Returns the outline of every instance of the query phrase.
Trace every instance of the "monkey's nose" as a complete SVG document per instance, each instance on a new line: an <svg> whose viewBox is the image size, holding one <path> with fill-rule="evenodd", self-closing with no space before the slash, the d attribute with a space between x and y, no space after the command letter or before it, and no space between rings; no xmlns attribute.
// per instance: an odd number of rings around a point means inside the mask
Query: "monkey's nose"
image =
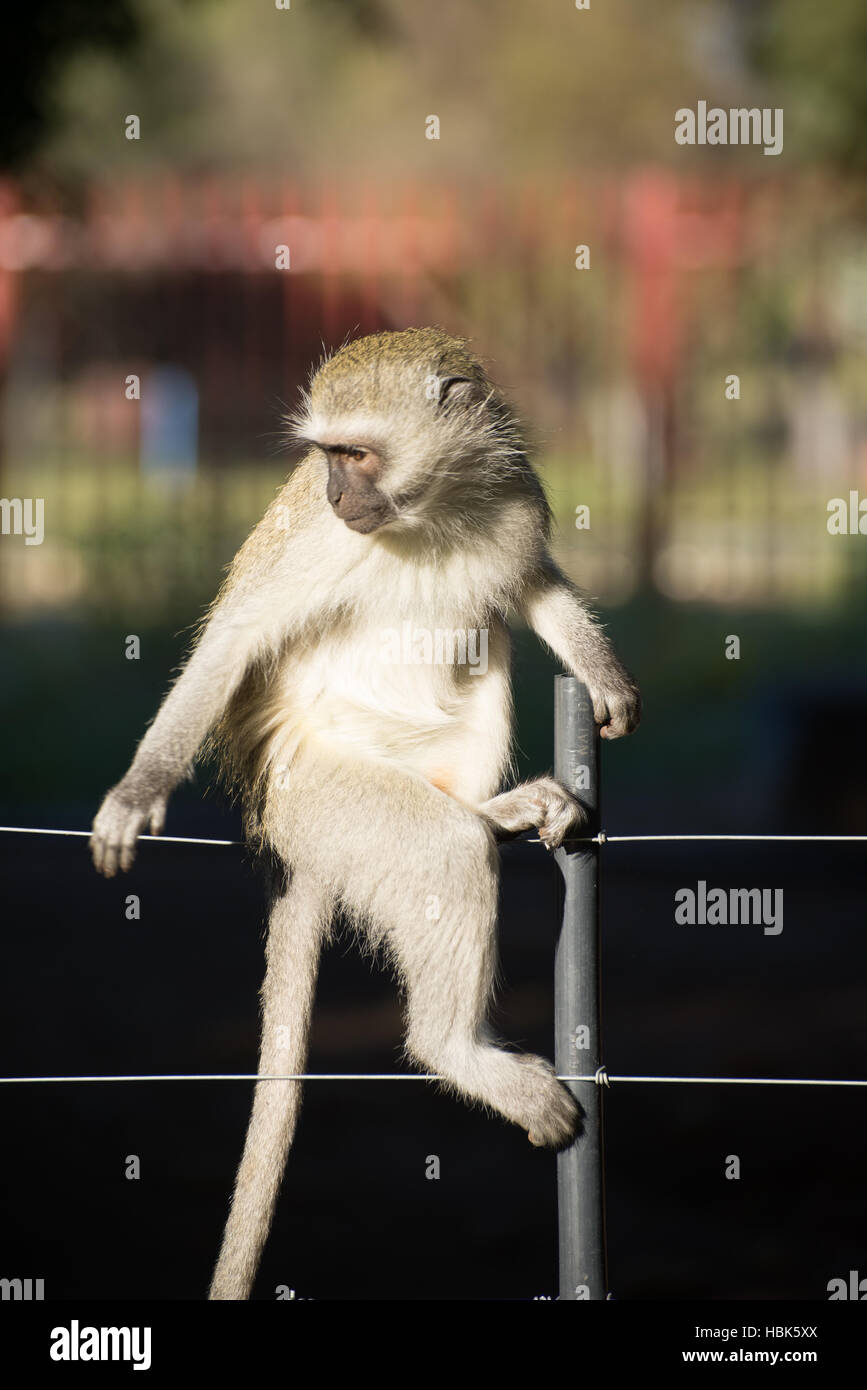
<svg viewBox="0 0 867 1390"><path fill-rule="evenodd" d="M344 490L344 480L340 473L332 467L329 472L327 488L327 499L332 506L336 506L341 500Z"/></svg>

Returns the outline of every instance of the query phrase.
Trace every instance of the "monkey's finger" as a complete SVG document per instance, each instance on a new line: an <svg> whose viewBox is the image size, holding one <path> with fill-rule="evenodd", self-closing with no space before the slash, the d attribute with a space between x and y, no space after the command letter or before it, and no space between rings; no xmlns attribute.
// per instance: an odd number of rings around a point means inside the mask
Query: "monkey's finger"
<svg viewBox="0 0 867 1390"><path fill-rule="evenodd" d="M112 832L112 820L110 815L106 813L105 808L101 808L94 820L90 842L91 851L94 865L97 871L103 875L107 875L107 852Z"/></svg>
<svg viewBox="0 0 867 1390"><path fill-rule="evenodd" d="M608 721L601 730L601 736L610 739L616 738L628 735L638 726L639 718L637 711L634 707L626 707L613 711Z"/></svg>
<svg viewBox="0 0 867 1390"><path fill-rule="evenodd" d="M152 835L161 835L164 826L165 816L165 803L157 802L151 809L149 819L149 830Z"/></svg>
<svg viewBox="0 0 867 1390"><path fill-rule="evenodd" d="M90 844L93 861L96 870L105 876L110 876L114 871L110 861L109 848L113 840L117 838L119 814L116 803L116 794L113 788L106 796L98 810L93 822Z"/></svg>
<svg viewBox="0 0 867 1390"><path fill-rule="evenodd" d="M141 820L139 816L135 816L127 821L124 827L120 844L120 867L123 872L128 872L135 860L137 838L141 828Z"/></svg>
<svg viewBox="0 0 867 1390"><path fill-rule="evenodd" d="M109 878L114 877L117 871L118 863L118 845L116 840L111 836L106 836L103 845L102 867L101 871L105 877Z"/></svg>
<svg viewBox="0 0 867 1390"><path fill-rule="evenodd" d="M96 870L101 873L103 864L104 852L104 841L94 828L89 841L89 846L91 853L93 863Z"/></svg>
<svg viewBox="0 0 867 1390"><path fill-rule="evenodd" d="M605 725L610 718L609 706L603 696L592 696L592 700L594 720L597 725Z"/></svg>
<svg viewBox="0 0 867 1390"><path fill-rule="evenodd" d="M600 735L608 740L616 739L628 735L631 731L630 726L622 719L611 719L600 731Z"/></svg>

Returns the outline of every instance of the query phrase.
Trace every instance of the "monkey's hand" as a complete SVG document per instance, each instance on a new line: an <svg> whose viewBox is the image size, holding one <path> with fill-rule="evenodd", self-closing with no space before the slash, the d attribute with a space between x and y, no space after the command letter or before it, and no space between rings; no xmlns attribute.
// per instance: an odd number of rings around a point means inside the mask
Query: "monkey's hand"
<svg viewBox="0 0 867 1390"><path fill-rule="evenodd" d="M106 796L94 820L90 842L93 861L97 871L109 878L114 876L119 868L124 872L130 869L135 858L137 837L149 825L150 833L156 835L161 832L169 793L130 772Z"/></svg>
<svg viewBox="0 0 867 1390"><path fill-rule="evenodd" d="M600 727L600 737L610 740L633 732L639 724L641 715L641 696L636 684L623 667L618 664L606 670L604 674L595 673L593 678L585 677L585 682L592 701L595 721Z"/></svg>

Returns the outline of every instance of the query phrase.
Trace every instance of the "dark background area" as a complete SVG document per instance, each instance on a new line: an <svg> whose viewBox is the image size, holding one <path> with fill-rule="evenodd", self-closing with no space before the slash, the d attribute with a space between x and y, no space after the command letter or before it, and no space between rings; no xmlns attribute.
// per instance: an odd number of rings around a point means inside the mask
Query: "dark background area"
<svg viewBox="0 0 867 1390"><path fill-rule="evenodd" d="M608 845L603 860L604 1059L611 1075L863 1076L863 846L831 844ZM0 1012L6 1075L240 1072L255 1068L265 903L263 886L242 849L145 844L129 878L105 882L92 873L85 841L5 836L0 841L6 910ZM523 1133L417 1083L309 1083L298 1134L255 1296L273 1299L278 1284L315 1299L513 1299L555 1295L555 1160L530 1148ZM828 1280L860 1266L865 1148L862 1092L816 1088L619 1085L606 1098L610 1286L616 1298L823 1298ZM3 1265L45 1280L48 1297L200 1299L208 1283L249 1111L249 1082L5 1086ZM811 700L787 704L773 691L705 719L681 717L675 697L649 683L646 722L635 740L603 749L604 824L611 834L743 830L762 822L776 832L851 831L853 789L863 788L863 762L853 755L813 776L815 746L840 717L832 680ZM503 1036L551 1056L557 869L539 845L504 845L501 929L504 982L494 1016ZM343 934L324 958L308 1069L323 1072L389 1072L400 1069L401 1016L396 989ZM159 696L162 652L151 691L125 695L107 662L100 709L76 708L56 689L37 766L76 763L97 729L122 766L126 725L147 717L137 704ZM715 886L782 886L785 929L775 938L752 926L675 926L674 892L701 879ZM537 731L524 761L550 766L554 668L526 634L516 650L519 729ZM240 825L198 779L172 802L166 833L234 839ZM85 825L99 791L87 802L48 801L31 823ZM125 920L125 894L141 897L141 921ZM142 1158L141 1180L124 1178L128 1154ZM739 1182L723 1176L731 1153L742 1160ZM423 1176L431 1153L441 1158L439 1181ZM711 782L717 804L698 794Z"/></svg>

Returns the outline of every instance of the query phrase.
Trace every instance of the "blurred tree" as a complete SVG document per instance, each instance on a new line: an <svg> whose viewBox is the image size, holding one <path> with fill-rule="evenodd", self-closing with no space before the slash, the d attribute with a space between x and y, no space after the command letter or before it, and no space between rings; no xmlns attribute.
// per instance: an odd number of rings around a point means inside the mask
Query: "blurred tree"
<svg viewBox="0 0 867 1390"><path fill-rule="evenodd" d="M475 182L486 170L517 177L585 165L615 169L645 161L695 168L712 157L716 168L756 170L755 150L741 147L684 150L673 139L674 109L702 98L716 105L784 106L786 160L862 167L866 157L861 136L867 114L867 8L863 0L706 0L699 6L687 0L615 0L583 12L563 0L436 0L294 0L289 10L217 0L35 0L21 12L0 102L0 168L37 162L37 171L76 181L134 167L138 175L170 166L175 172L237 170L307 176L465 177ZM141 115L143 133L134 153L119 132L129 111ZM435 111L442 119L442 141L424 140L424 118Z"/></svg>
<svg viewBox="0 0 867 1390"><path fill-rule="evenodd" d="M385 0L319 0L319 6L324 11L332 10L348 17L355 25L359 32L376 37L389 35L394 31Z"/></svg>
<svg viewBox="0 0 867 1390"><path fill-rule="evenodd" d="M27 4L16 6L0 92L0 168L15 169L28 161L48 131L61 120L62 111L57 99L57 79L63 63L75 51L102 48L128 51L140 36L140 25L131 0L28 0Z"/></svg>
<svg viewBox="0 0 867 1390"><path fill-rule="evenodd" d="M129 0L142 20L143 39L131 64L94 49L73 54L62 73L63 124L39 155L43 171L84 180L130 167L132 150L118 135L123 112L137 112L142 118L142 139L135 149L135 173L229 171L312 177L463 177L476 182L482 170L513 177L581 164L622 165L636 159L683 160L673 138L672 92L692 91L709 64L693 32L702 27L686 0L673 0L650 12L641 0L616 0L609 11L580 12L558 0L535 0L532 9L517 0L439 0L436 6L417 0L294 0L290 11L220 0L180 6L169 0ZM735 68L716 83L734 96L744 90L744 73ZM433 111L443 119L443 140L426 141L424 119Z"/></svg>
<svg viewBox="0 0 867 1390"><path fill-rule="evenodd" d="M831 3L819 3L815 0L766 0L762 5L743 5L747 51L758 69L769 77L778 89L785 114L787 139L801 156L814 162L830 162L853 172L867 167L867 147L864 140L867 117L867 6L863 0L835 0Z"/></svg>

